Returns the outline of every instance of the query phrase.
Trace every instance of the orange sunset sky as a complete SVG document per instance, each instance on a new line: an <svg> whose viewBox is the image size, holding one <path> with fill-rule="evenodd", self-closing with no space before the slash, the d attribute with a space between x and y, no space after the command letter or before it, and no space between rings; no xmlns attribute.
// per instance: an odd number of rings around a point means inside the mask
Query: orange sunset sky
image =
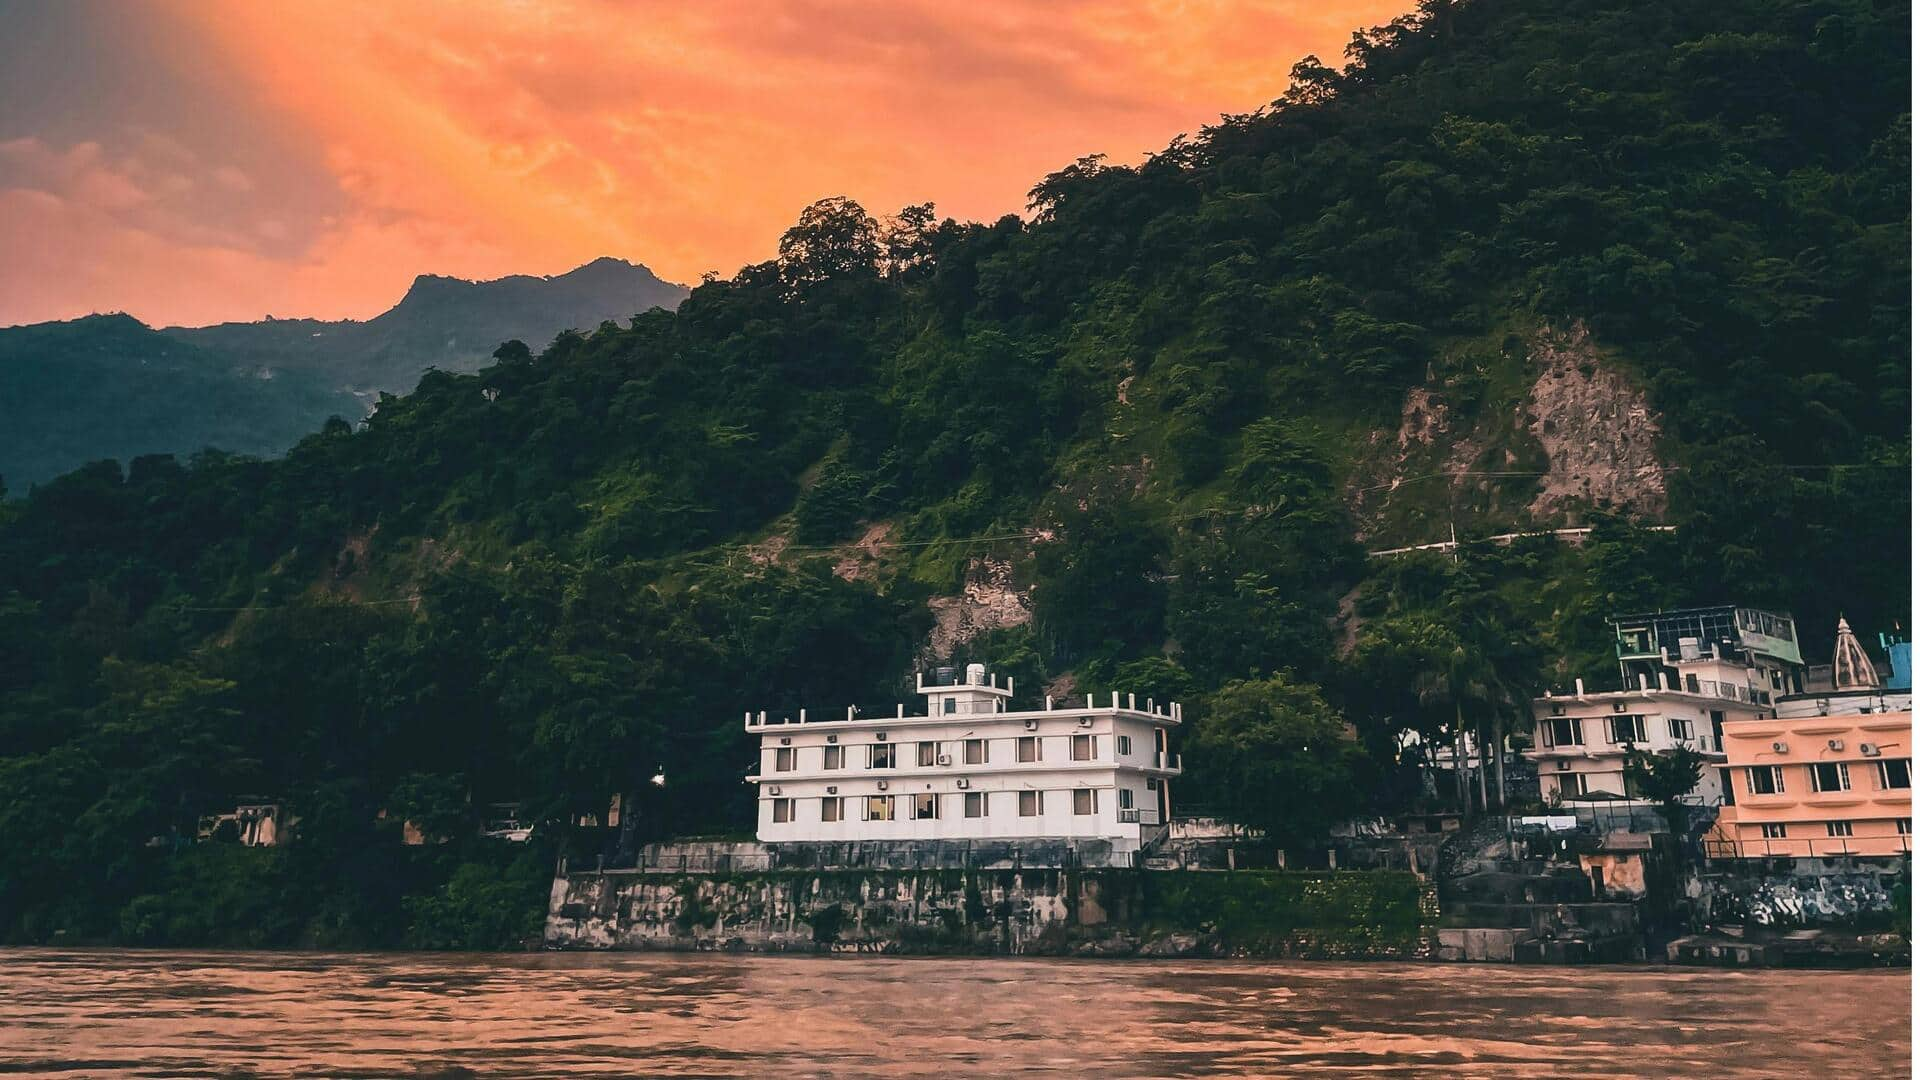
<svg viewBox="0 0 1920 1080"><path fill-rule="evenodd" d="M71 2L0 1L0 326L121 309L157 326L276 316L368 317L393 304L419 272L474 278L557 273L605 254L644 263L672 281L772 257L778 237L810 200L845 193L879 214L931 200L942 215L984 220L1024 209L1025 193L1041 176L1089 152L1132 164L1181 133L1272 101L1303 54L1336 62L1353 30L1401 15L1413 0L1055 0L1048 2L873 0L674 4L621 0Z"/></svg>

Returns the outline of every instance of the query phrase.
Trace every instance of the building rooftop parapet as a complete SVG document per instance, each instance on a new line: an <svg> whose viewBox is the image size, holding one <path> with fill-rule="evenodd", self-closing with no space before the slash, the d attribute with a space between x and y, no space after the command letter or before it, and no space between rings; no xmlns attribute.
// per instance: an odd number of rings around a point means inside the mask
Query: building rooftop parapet
<svg viewBox="0 0 1920 1080"><path fill-rule="evenodd" d="M1045 699L1041 709L1012 710L1000 706L989 710L908 714L902 702L892 716L863 714L858 706L848 706L844 715L810 716L808 709L800 709L795 716L771 716L765 710L744 712L744 727L751 731L772 727L834 725L860 727L884 727L906 722L943 723L967 722L976 718L1032 719L1054 713L1130 715L1171 726L1183 723L1183 707L1177 702L1160 703L1149 697L1142 703L1136 695L1112 692L1107 703L1098 703L1095 695L1086 695L1084 705L1068 699Z"/></svg>
<svg viewBox="0 0 1920 1080"><path fill-rule="evenodd" d="M1672 685L1663 671L1653 678L1643 675L1639 676L1639 685L1613 689L1589 691L1583 680L1577 679L1572 693L1548 690L1536 699L1536 703L1572 701L1578 702L1605 701L1634 698L1645 699L1666 696L1677 696L1723 700L1763 706L1771 704L1772 698L1770 692L1742 684L1721 680L1695 679L1698 689L1686 684Z"/></svg>

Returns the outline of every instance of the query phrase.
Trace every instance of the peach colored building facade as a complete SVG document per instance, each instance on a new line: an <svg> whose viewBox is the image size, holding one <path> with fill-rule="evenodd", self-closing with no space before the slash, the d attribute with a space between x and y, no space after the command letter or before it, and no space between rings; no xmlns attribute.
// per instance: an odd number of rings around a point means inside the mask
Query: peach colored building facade
<svg viewBox="0 0 1920 1080"><path fill-rule="evenodd" d="M1777 702L1778 717L1728 721L1724 726L1727 784L1732 804L1722 808L1713 832L1707 837L1708 855L1723 857L1826 857L1840 855L1897 855L1911 851L1911 773L1912 717L1910 692L1869 689L1800 695Z"/></svg>

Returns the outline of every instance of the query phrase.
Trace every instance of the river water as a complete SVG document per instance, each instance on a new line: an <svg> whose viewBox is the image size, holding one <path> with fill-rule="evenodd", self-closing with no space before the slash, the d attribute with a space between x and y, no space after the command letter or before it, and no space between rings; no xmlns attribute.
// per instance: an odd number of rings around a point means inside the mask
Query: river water
<svg viewBox="0 0 1920 1080"><path fill-rule="evenodd" d="M553 1077L583 1075L708 1076L999 1076L1013 1073L1134 1077L1264 1076L1579 1077L1907 1076L1910 997L1908 972L1728 972L1647 968L1560 969L1451 965L742 956L702 954L355 954L24 950L0 950L0 1073L93 1076Z"/></svg>

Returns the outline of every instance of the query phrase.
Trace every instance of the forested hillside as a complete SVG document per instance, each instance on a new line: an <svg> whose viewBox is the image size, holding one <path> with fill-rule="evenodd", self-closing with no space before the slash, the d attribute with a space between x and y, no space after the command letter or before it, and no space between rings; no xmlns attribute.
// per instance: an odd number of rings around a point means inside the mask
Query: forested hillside
<svg viewBox="0 0 1920 1080"><path fill-rule="evenodd" d="M1712 5L1614 0L1428 0L1415 16L1357 35L1341 70L1307 60L1275 106L1181 139L1137 168L1084 159L1037 183L1029 217L960 224L915 206L879 221L843 198L816 203L782 239L779 259L697 287L683 306L534 348L508 341L477 375L433 373L358 430L336 423L272 463L218 455L85 468L0 509L0 909L11 937L495 944L525 930L556 844L592 854L609 840L565 826L625 792L632 836L741 828L750 820L743 710L889 706L909 695L915 662L984 659L1026 690L1132 691L1188 701L1187 778L1173 792L1304 838L1341 813L1406 808L1422 798L1393 750L1400 729L1508 728L1541 686L1609 676L1608 611L1730 599L1792 610L1814 650L1840 610L1858 627L1889 627L1909 607L1908 6L1867 0L1750 0ZM189 843L196 817L251 793L286 799L301 816L298 843L271 852ZM518 859L474 841L401 849L400 819L464 838L486 802L515 799L543 823L540 843ZM1596 527L1584 546L1539 539L1369 559L1368 550L1565 523Z"/></svg>

